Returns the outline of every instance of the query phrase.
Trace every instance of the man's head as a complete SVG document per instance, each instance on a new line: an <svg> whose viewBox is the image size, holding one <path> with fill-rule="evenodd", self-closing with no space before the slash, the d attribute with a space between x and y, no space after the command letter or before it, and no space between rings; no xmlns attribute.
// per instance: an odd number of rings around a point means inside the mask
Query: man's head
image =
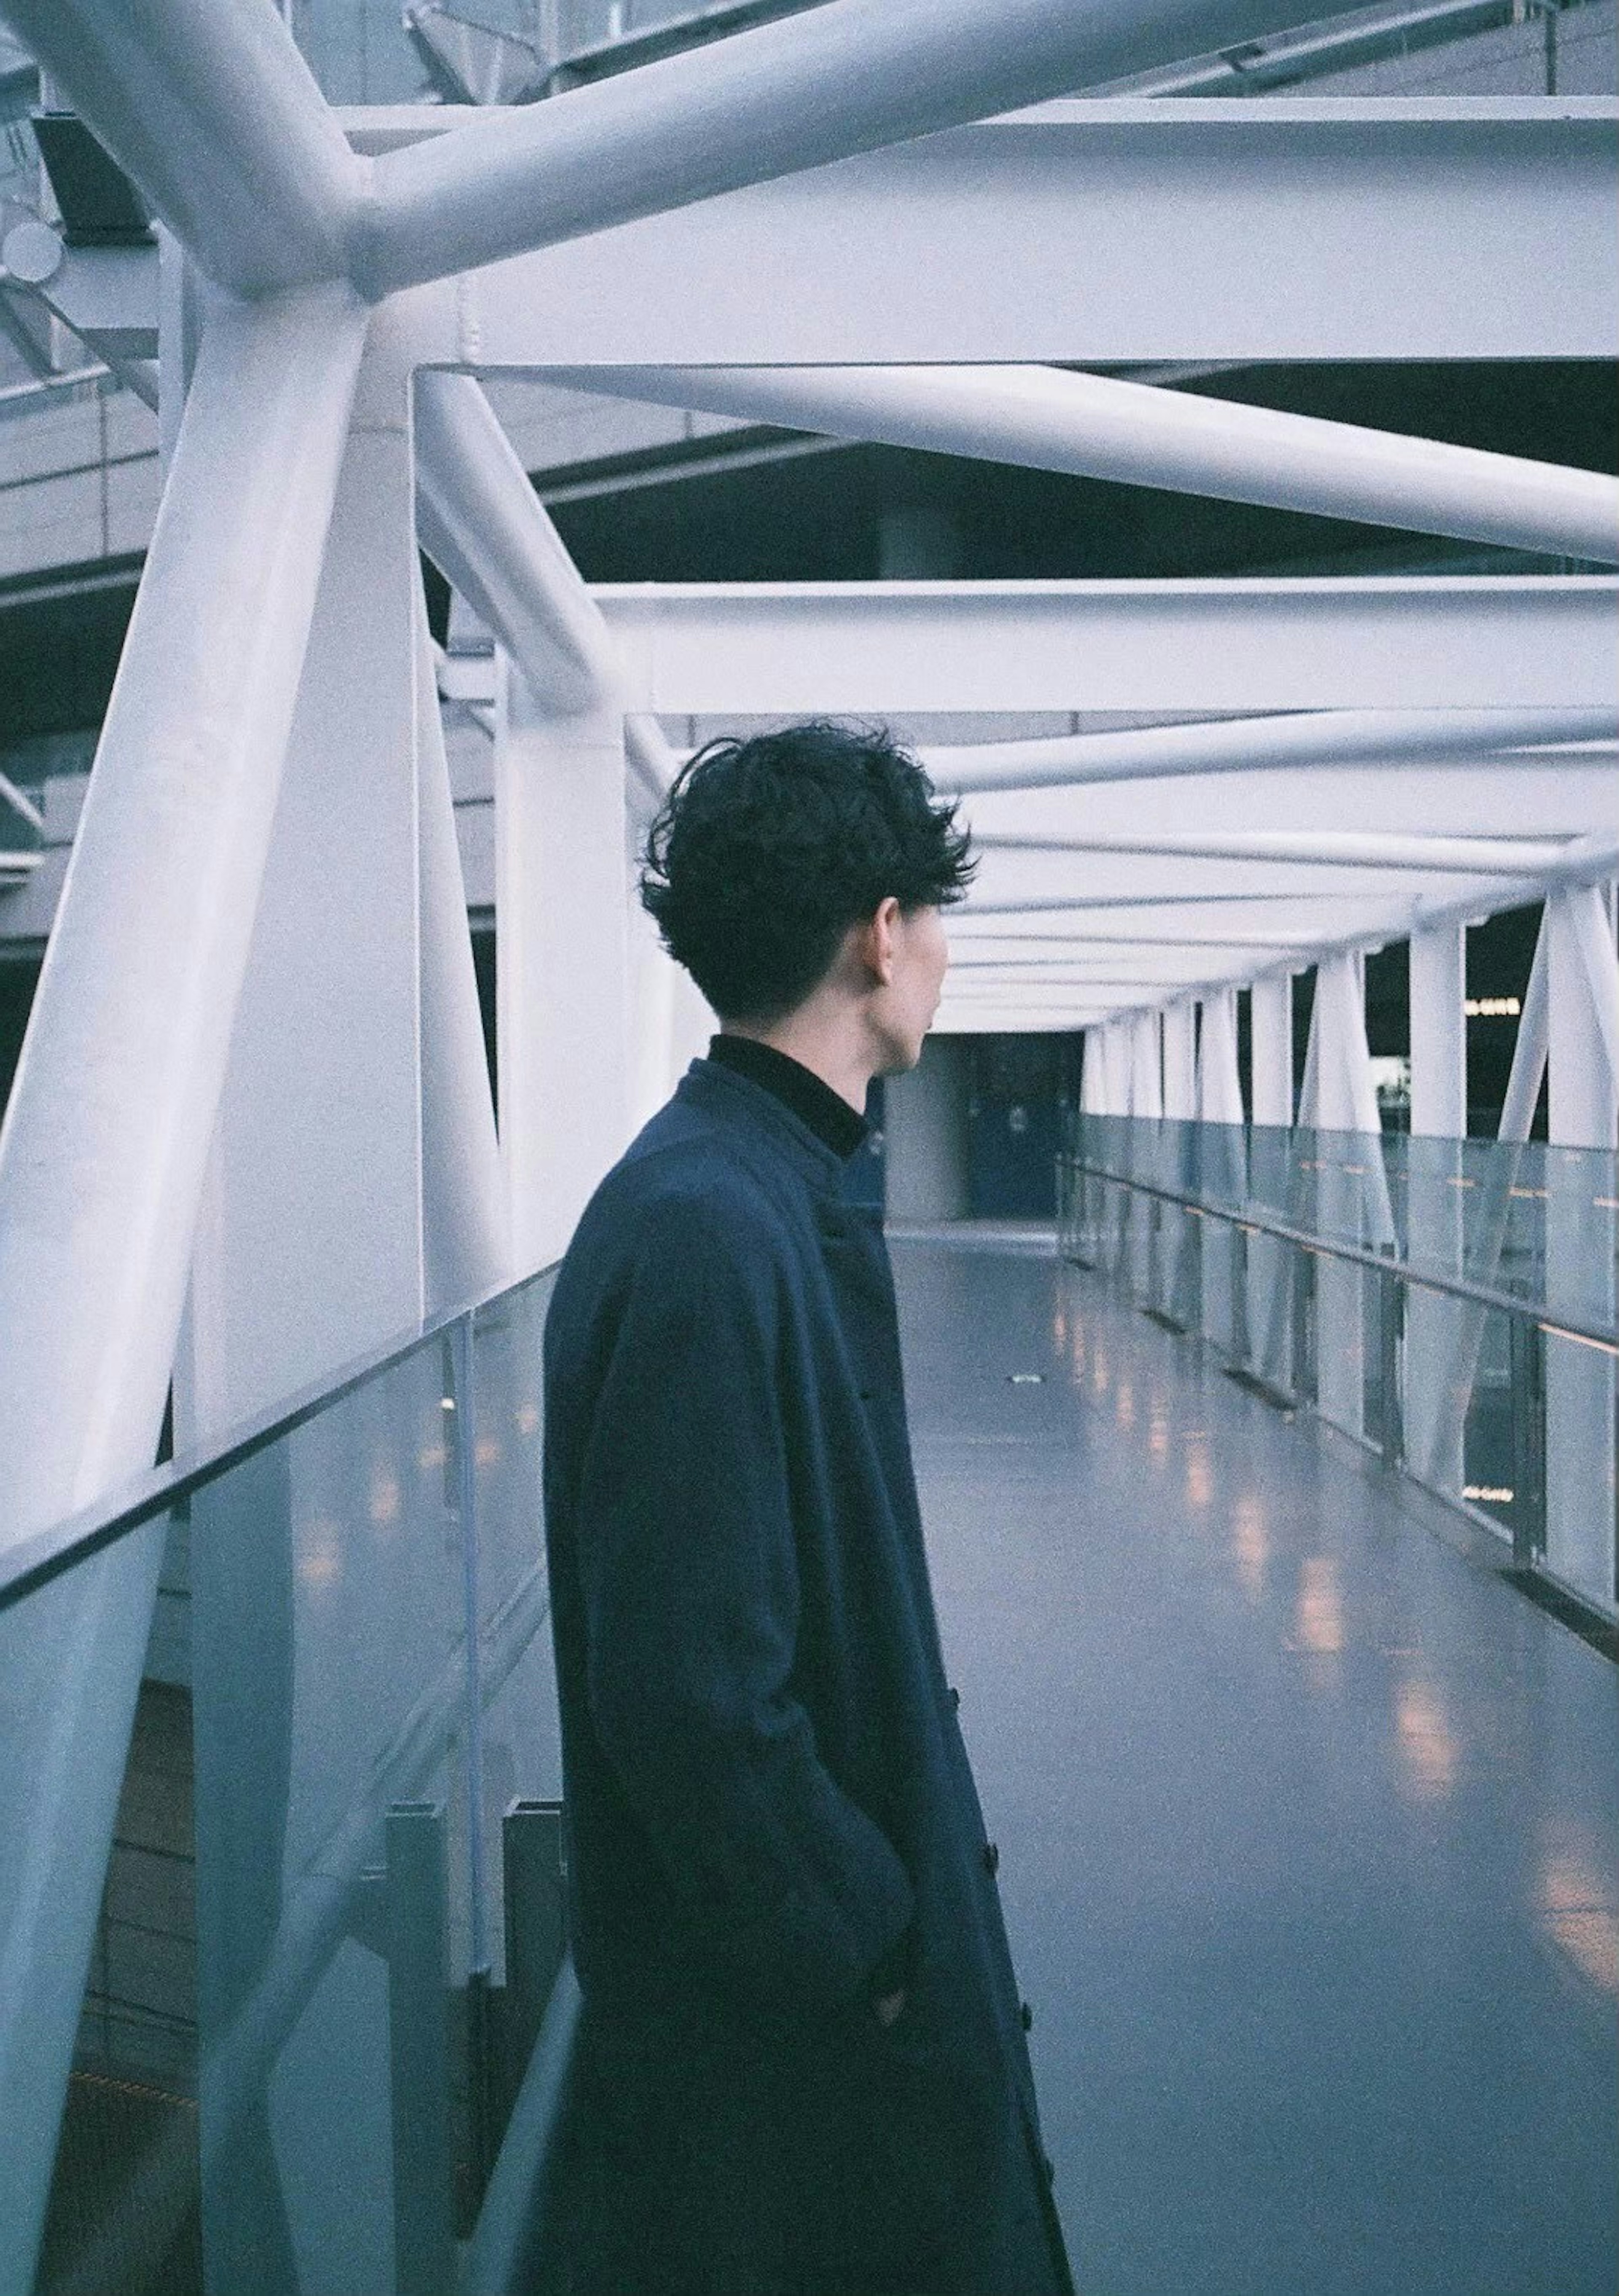
<svg viewBox="0 0 1619 2296"><path fill-rule="evenodd" d="M954 804L936 803L927 775L881 732L814 721L741 741L715 741L691 759L677 778L646 837L640 898L658 925L666 949L687 969L723 1022L762 1032L820 1002L864 1032L874 1073L913 1066L936 1004L947 956L940 909L963 895L974 870L966 833L954 828Z"/></svg>

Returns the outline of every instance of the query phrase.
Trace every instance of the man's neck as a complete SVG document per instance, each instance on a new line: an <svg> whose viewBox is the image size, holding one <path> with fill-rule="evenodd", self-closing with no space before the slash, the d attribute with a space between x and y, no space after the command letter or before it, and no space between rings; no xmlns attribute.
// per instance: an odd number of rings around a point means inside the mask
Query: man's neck
<svg viewBox="0 0 1619 2296"><path fill-rule="evenodd" d="M874 1063L842 1039L839 1034L795 1015L769 1027L756 1027L726 1020L723 1024L725 1034L748 1037L781 1052L812 1071L844 1099L857 1113L864 1114L870 1081L876 1070Z"/></svg>

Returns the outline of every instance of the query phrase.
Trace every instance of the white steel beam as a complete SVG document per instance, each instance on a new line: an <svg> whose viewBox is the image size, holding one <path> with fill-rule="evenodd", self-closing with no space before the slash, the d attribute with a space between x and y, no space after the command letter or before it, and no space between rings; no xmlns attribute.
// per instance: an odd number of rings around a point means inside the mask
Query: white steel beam
<svg viewBox="0 0 1619 2296"><path fill-rule="evenodd" d="M341 277L348 266L349 234L365 193L370 165L354 153L277 10L262 0L222 8L212 0L147 0L136 8L108 0L6 0L6 16L35 57L205 272L237 294L250 295Z"/></svg>
<svg viewBox="0 0 1619 2296"><path fill-rule="evenodd" d="M985 711L1285 712L1463 709L1541 712L1574 730L1541 739L1611 738L1619 726L1619 669L1612 638L1619 581L1596 577L1329 578L1292 580L913 582L597 586L593 593L618 643L635 708L675 715ZM939 774L993 766L993 756L944 753ZM1232 749L1240 731L1210 753L1234 767L1252 761ZM1122 773L1143 737L1118 735Z"/></svg>
<svg viewBox="0 0 1619 2296"><path fill-rule="evenodd" d="M1549 1026L1549 1132L1552 1141L1566 1145L1609 1149L1615 1145L1615 1111L1619 1109L1619 959L1615 955L1613 919L1603 890L1595 885L1558 891L1548 903L1548 983Z"/></svg>
<svg viewBox="0 0 1619 2296"><path fill-rule="evenodd" d="M830 4L571 92L561 101L516 109L382 155L354 245L356 275L371 296L466 270L916 137L1124 73L1183 53L1186 39L1219 45L1288 26L1299 0L1139 0L1127 11L1092 0L1053 11L1047 0L833 0Z"/></svg>
<svg viewBox="0 0 1619 2296"><path fill-rule="evenodd" d="M609 704L566 715L539 705L517 668L505 663L495 746L497 1030L501 1148L507 1179L514 1259L525 1270L560 1257L588 1196L626 1144L631 1087L625 751L622 714Z"/></svg>
<svg viewBox="0 0 1619 2296"><path fill-rule="evenodd" d="M504 1276L522 1274L511 1254L510 1220L468 917L468 904L423 597L418 582L413 602L416 633L415 693L420 840L421 1068L424 1300L437 1313L490 1289Z"/></svg>
<svg viewBox="0 0 1619 2296"><path fill-rule="evenodd" d="M1324 709L1255 718L1231 718L1047 740L923 749L918 754L938 789L964 792L1253 770L1273 766L1386 767L1402 762L1493 756L1561 742L1619 737L1619 707L1602 705L1593 709Z"/></svg>
<svg viewBox="0 0 1619 2296"><path fill-rule="evenodd" d="M1588 886L1558 892L1546 906L1549 1138L1553 1146L1612 1152L1619 1136L1619 975L1610 889ZM1610 1611L1615 1600L1615 1396L1612 1358L1559 1337L1552 1316L1545 1330L1545 1531L1547 1565L1565 1582ZM1607 1157L1588 1159L1596 1188L1570 1159L1557 1160L1547 1176L1546 1283L1550 1300L1579 1300L1591 1317L1611 1324L1615 1311L1614 1214L1607 1201Z"/></svg>
<svg viewBox="0 0 1619 2296"><path fill-rule="evenodd" d="M1222 1125L1241 1125L1245 1117L1238 1061L1236 990L1230 988L1216 990L1202 1000L1198 1065L1198 1113L1202 1121Z"/></svg>
<svg viewBox="0 0 1619 2296"><path fill-rule="evenodd" d="M1410 1062L1410 1131L1413 1136L1465 1138L1468 1107L1465 1006L1465 927L1456 920L1412 934L1409 947L1409 1034Z"/></svg>
<svg viewBox="0 0 1619 2296"><path fill-rule="evenodd" d="M1165 1006L1163 1014L1164 1112L1166 1117L1186 1121L1197 1115L1196 1011L1193 1001L1182 997Z"/></svg>
<svg viewBox="0 0 1619 2296"><path fill-rule="evenodd" d="M1413 871L1425 873L1519 877L1534 873L1543 863L1556 860L1565 839L1502 840L1478 837L1394 836L1349 832L1257 832L1222 836L1198 832L1157 836L1108 832L1021 836L1010 832L974 831L974 849L1155 856L1190 860L1227 860L1328 867Z"/></svg>
<svg viewBox="0 0 1619 2296"><path fill-rule="evenodd" d="M1468 1133L1468 1081L1465 1004L1467 928L1458 920L1411 935L1409 953L1410 1133L1428 1145L1413 1151L1406 1205L1406 1250L1412 1261L1459 1273L1465 1265L1467 1234L1463 1190L1449 1184L1467 1178L1461 1144ZM1435 1437L1448 1411L1442 1383L1464 1304L1414 1286L1406 1296L1404 1431L1408 1456L1435 1464L1443 1488L1459 1492L1465 1479L1459 1430L1448 1439L1443 1461L1435 1462Z"/></svg>
<svg viewBox="0 0 1619 2296"><path fill-rule="evenodd" d="M516 663L536 705L563 716L625 709L626 679L612 636L476 379L427 370L416 381L418 521L424 548ZM662 797L676 763L654 719L634 712L625 725L626 755L649 801Z"/></svg>
<svg viewBox="0 0 1619 2296"><path fill-rule="evenodd" d="M1615 106L1609 101L1151 100L1072 102L944 133L446 280L417 307L418 362L477 368L854 366L1405 357L1612 357L1619 279L1610 221ZM160 87L123 119L120 68L93 41L75 78L88 119L138 159L132 169L214 275L233 283L335 267L368 179L290 81L261 106L258 82L225 63L204 77L196 104ZM420 106L343 114L356 144L426 167L396 147L447 137L462 151L503 132L499 112ZM582 116L606 87L512 115L524 136ZM186 197L242 150L252 154L252 205L233 182L216 201ZM250 11L209 16L217 65ZM43 0L27 0L31 17L74 26ZM609 85L634 97L652 74L644 70ZM219 86L242 90L240 121L225 111ZM1062 226L1076 211L1088 219L1078 236Z"/></svg>
<svg viewBox="0 0 1619 2296"><path fill-rule="evenodd" d="M0 1398L1 1537L17 1539L57 1521L151 1463L163 1413L200 1201L364 335L365 313L347 290L333 287L253 308L225 306L210 319L111 700L0 1144L0 1318L11 1349ZM161 1522L37 1600L8 1688L12 1726L0 1800L0 2286L29 2285L155 1587Z"/></svg>
<svg viewBox="0 0 1619 2296"><path fill-rule="evenodd" d="M1619 562L1619 480L1607 475L1107 377L1038 365L953 367L565 369L554 379L569 386L821 433L1489 542L1605 562Z"/></svg>
<svg viewBox="0 0 1619 2296"><path fill-rule="evenodd" d="M1293 1121L1292 973L1283 970L1253 980L1251 1000L1251 1083L1252 1120L1257 1126L1289 1128Z"/></svg>
<svg viewBox="0 0 1619 2296"><path fill-rule="evenodd" d="M427 357L483 367L929 365L1613 357L1619 331L1612 193L1615 107L1610 99L1083 99L937 135L505 262L438 296ZM514 132L490 115L475 119L465 143L561 133L594 90L520 112ZM666 64L610 83L633 102ZM424 242L400 256L414 276L442 258ZM634 153L607 162L598 216ZM435 164L427 149L388 157L425 172ZM536 173L522 209L544 204L552 184ZM773 93L772 144L791 115ZM426 136L448 123L419 111L414 133Z"/></svg>
<svg viewBox="0 0 1619 2296"><path fill-rule="evenodd" d="M1303 767L1177 779L1173 788L1173 812L1149 802L1138 783L1088 783L1075 788L976 794L969 806L974 832L1045 837L1103 834L1131 838L1162 829L1216 839L1283 832L1312 839L1369 833L1366 777L1359 773L1337 774ZM1517 841L1573 838L1613 826L1612 796L1619 750L1610 745L1519 753L1508 762L1468 760L1406 763L1377 777L1377 834L1418 837L1484 836ZM898 729L913 743L926 740L927 723L912 729L901 719Z"/></svg>

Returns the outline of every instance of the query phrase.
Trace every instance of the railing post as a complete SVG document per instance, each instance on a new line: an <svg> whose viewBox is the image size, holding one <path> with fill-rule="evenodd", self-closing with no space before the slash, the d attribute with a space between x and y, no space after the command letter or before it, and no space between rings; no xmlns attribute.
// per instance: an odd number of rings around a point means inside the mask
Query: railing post
<svg viewBox="0 0 1619 2296"><path fill-rule="evenodd" d="M1384 1465L1392 1469L1402 1465L1405 1457L1403 1412L1400 1384L1402 1296L1405 1286L1392 1267L1377 1275L1380 1419L1379 1445Z"/></svg>
<svg viewBox="0 0 1619 2296"><path fill-rule="evenodd" d="M413 1802L391 1805L385 1818L387 1932L396 2296L454 2296L456 2264L454 2206L454 2160L450 2112L449 1965L445 1821L441 1804Z"/></svg>
<svg viewBox="0 0 1619 2296"><path fill-rule="evenodd" d="M466 1671L465 1755L470 1912L467 2028L470 2144L474 2169L480 2188L494 2161L489 2132L490 2084L488 1888L485 1847L485 1779L480 1638L482 1630L477 1472L478 1416L473 1315L459 1316L447 1335L449 1398L455 1406L451 1417L451 1502L462 1554L462 1626Z"/></svg>
<svg viewBox="0 0 1619 2296"><path fill-rule="evenodd" d="M510 1805L503 1820L503 1881L505 1988L503 2033L504 2107L507 2112L520 2086L567 1948L565 1821L561 1801L519 1799Z"/></svg>
<svg viewBox="0 0 1619 2296"><path fill-rule="evenodd" d="M1245 1229L1238 1220L1232 1219L1227 1223L1230 1289L1228 1347L1231 1362L1241 1369L1248 1367L1251 1349L1247 1314L1247 1266Z"/></svg>
<svg viewBox="0 0 1619 2296"><path fill-rule="evenodd" d="M1544 1338L1537 1318L1526 1313L1509 1316L1509 1404L1513 1469L1512 1542L1514 1567L1525 1571L1533 1570L1545 1553L1545 1408Z"/></svg>

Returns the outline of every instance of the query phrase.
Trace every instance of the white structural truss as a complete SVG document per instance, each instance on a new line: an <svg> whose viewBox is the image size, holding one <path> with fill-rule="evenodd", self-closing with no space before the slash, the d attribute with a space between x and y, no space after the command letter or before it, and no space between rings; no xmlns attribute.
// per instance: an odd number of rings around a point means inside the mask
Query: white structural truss
<svg viewBox="0 0 1619 2296"><path fill-rule="evenodd" d="M93 348L147 390L157 359L168 481L0 1148L0 1543L32 1535L151 1464L172 1377L182 1437L201 1443L386 1335L556 1254L592 1186L704 1040L709 1017L645 930L627 858L694 716L844 711L1049 715L1050 736L927 749L938 784L962 792L985 860L961 911L940 1030L1092 1028L1083 1095L1095 1111L1291 1121L1290 977L1321 964L1306 1117L1375 1127L1359 995L1362 954L1400 938L1434 1005L1416 1056L1425 1126L1457 1121L1464 924L1549 892L1541 996L1557 1138L1613 1144L1619 1035L1611 882L1619 871L1619 705L1614 480L1059 369L1160 360L1611 357L1619 326L1612 209L1616 107L1599 102L1070 101L1071 91L1287 29L1304 0L840 0L529 108L336 112L325 104L272 0L0 0L7 18L161 219L161 250L73 248L28 223L4 258ZM957 583L586 589L477 381L496 369L789 426L1518 546L1578 562L1575 572L1312 581ZM33 2267L155 1581L155 1529L59 1582L0 1690L0 2296L25 2296ZM437 707L415 553L419 540L495 637L499 996L499 1130L487 1086ZM1252 1081L1245 1111L1235 991L1252 986Z"/></svg>

